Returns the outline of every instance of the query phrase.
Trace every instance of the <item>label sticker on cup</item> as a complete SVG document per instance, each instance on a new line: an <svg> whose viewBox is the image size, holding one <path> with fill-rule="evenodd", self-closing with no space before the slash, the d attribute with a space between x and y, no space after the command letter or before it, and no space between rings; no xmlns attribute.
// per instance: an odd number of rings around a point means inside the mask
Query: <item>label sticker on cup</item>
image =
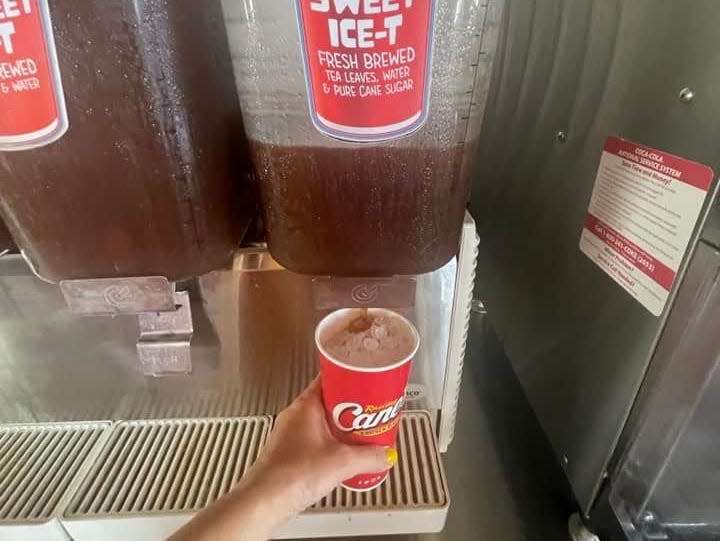
<svg viewBox="0 0 720 541"><path fill-rule="evenodd" d="M64 134L68 125L66 110L47 0L2 0L0 4L0 112L0 151L24 150L48 144L56 140Z"/></svg>
<svg viewBox="0 0 720 541"><path fill-rule="evenodd" d="M357 142L389 140L409 134L423 125L427 118L429 104L434 18L436 0L296 0L296 5L305 70L310 113L313 123L320 132L335 138Z"/></svg>

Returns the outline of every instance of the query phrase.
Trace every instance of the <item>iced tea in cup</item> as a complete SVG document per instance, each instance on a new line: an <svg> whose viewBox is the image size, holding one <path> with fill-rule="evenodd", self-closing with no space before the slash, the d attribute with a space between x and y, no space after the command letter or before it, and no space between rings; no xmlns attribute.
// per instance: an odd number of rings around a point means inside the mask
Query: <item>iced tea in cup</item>
<svg viewBox="0 0 720 541"><path fill-rule="evenodd" d="M394 447L412 362L419 345L419 335L413 324L401 315L387 309L342 309L329 314L317 326L315 338L319 353L323 400L329 426L338 440L351 444L369 444ZM363 473L343 482L341 486L354 491L367 491L379 486L387 477L387 471Z"/></svg>

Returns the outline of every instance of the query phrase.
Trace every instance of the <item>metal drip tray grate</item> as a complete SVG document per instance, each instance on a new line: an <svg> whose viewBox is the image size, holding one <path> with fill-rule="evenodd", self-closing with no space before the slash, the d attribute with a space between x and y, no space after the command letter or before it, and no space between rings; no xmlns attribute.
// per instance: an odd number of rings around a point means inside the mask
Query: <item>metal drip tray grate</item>
<svg viewBox="0 0 720 541"><path fill-rule="evenodd" d="M431 507L444 506L447 502L447 492L443 474L437 452L429 416L423 412L406 412L402 418L398 441L399 463L392 470L386 482L376 489L368 492L353 492L340 487L306 512L311 512L334 510L358 510L370 508L378 509Z"/></svg>
<svg viewBox="0 0 720 541"><path fill-rule="evenodd" d="M265 442L271 426L270 416L236 418L130 421L119 423L113 429L106 444L67 506L61 521L74 540L79 541L101 538L107 540L147 540L163 538L187 522L196 511L216 500L234 485L257 457ZM338 489L290 523L278 536L288 538L351 534L404 533L436 531L442 528L447 513L448 501L447 487L429 416L427 412L406 412L402 418L399 445L400 460L385 483L374 491L359 493ZM411 514L412 521L398 520L397 514Z"/></svg>
<svg viewBox="0 0 720 541"><path fill-rule="evenodd" d="M398 439L399 462L392 470L387 480L380 487L368 492L354 492L339 488L295 519L280 532L277 538L316 537L351 535L379 535L423 533L440 531L444 526L449 505L449 492L429 413L422 411L408 411L403 414Z"/></svg>
<svg viewBox="0 0 720 541"><path fill-rule="evenodd" d="M23 425L0 427L0 525L15 522L43 522L52 518L63 496L109 423L69 423L71 424Z"/></svg>
<svg viewBox="0 0 720 541"><path fill-rule="evenodd" d="M270 417L179 420L129 421L117 425L102 452L73 498L65 513L66 518L126 515L136 513L172 513L194 511L210 504L232 487L255 460L268 434L271 424Z"/></svg>

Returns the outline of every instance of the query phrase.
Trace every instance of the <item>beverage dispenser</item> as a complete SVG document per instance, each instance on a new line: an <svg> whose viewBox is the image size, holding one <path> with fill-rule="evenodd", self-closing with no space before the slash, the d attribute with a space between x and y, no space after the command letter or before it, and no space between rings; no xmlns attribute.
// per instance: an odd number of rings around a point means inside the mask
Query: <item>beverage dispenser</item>
<svg viewBox="0 0 720 541"><path fill-rule="evenodd" d="M44 45L33 49L13 38L13 56L0 46L0 90L6 61L16 73L38 68L21 86L43 85L43 109L25 119L30 92L0 93L0 107L25 123L13 125L0 117L0 212L23 254L0 256L0 450L0 466L22 464L0 480L0 539L144 541L165 538L230 490L259 456L279 412L316 378L319 365L312 334L319 320L338 308L388 308L412 321L421 338L404 397L405 411L399 422L398 461L382 487L361 494L340 487L286 525L277 538L433 533L443 529L451 501L443 454L453 442L479 240L465 206L503 3L450 0L115 0L0 1L0 8L18 32L30 28ZM238 243L248 223L250 164L260 184L268 243ZM101 313L121 315L113 318L81 317Z"/></svg>
<svg viewBox="0 0 720 541"><path fill-rule="evenodd" d="M419 0L331 0L258 2L225 0L223 5L241 105L260 186L270 252L287 269L302 273L353 276L383 276L429 272L443 265L456 253L469 188L474 144L477 139L487 88L481 29L486 6L476 2Z"/></svg>
<svg viewBox="0 0 720 541"><path fill-rule="evenodd" d="M242 128L230 61L219 2L82 0L75 2L26 1L0 3L0 211L20 247L38 275L48 281L158 275L173 281L188 278L229 263L248 223L247 175L242 147Z"/></svg>

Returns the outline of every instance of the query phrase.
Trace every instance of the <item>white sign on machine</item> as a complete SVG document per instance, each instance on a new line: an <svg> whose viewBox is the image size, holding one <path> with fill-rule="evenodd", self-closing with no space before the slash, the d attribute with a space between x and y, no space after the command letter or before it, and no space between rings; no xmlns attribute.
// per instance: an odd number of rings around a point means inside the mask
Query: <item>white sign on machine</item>
<svg viewBox="0 0 720 541"><path fill-rule="evenodd" d="M662 313L684 256L714 176L712 169L704 165L651 148L615 137L609 137L606 141L580 242L580 250L601 268L656 317Z"/></svg>

